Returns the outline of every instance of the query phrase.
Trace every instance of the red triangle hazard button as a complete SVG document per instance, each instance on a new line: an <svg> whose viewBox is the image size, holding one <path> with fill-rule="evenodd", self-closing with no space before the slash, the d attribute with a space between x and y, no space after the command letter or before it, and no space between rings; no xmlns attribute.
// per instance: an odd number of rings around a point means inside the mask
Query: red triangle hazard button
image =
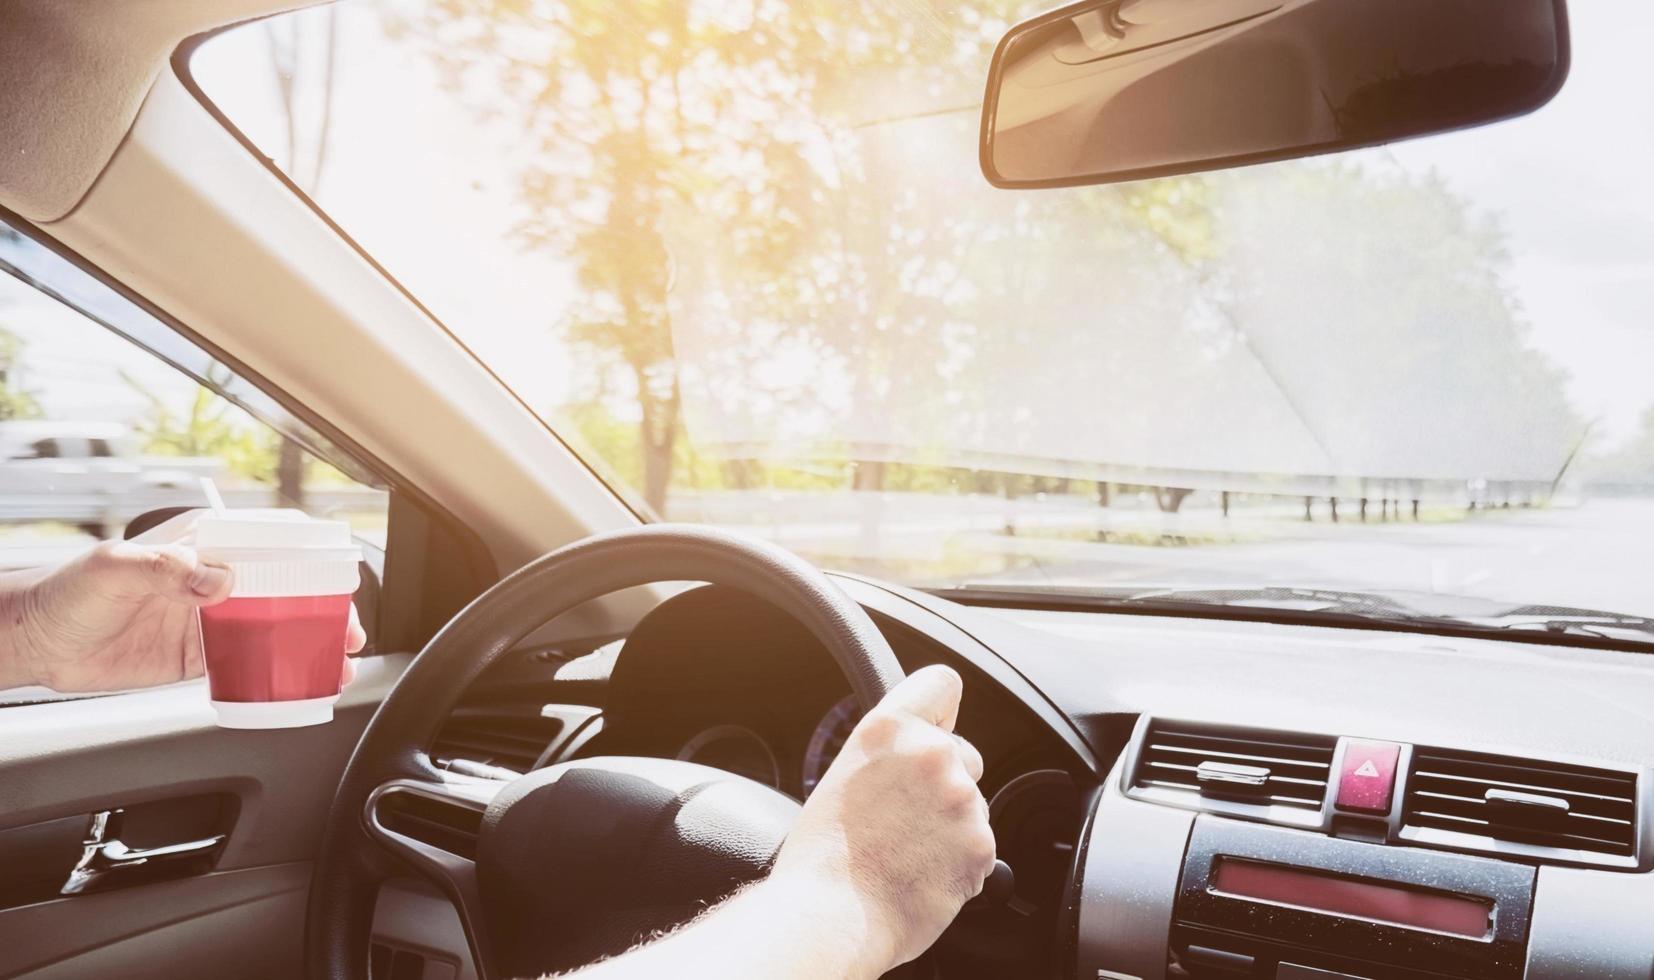
<svg viewBox="0 0 1654 980"><path fill-rule="evenodd" d="M1401 745L1396 743L1349 739L1344 742L1345 749L1341 763L1336 805L1339 809L1378 814L1386 813L1390 810Z"/></svg>

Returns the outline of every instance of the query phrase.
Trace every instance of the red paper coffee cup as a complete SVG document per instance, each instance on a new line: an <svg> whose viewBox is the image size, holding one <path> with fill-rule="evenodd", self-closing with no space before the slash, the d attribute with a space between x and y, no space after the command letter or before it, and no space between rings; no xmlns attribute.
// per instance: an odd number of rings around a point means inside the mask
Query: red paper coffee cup
<svg viewBox="0 0 1654 980"><path fill-rule="evenodd" d="M299 511L229 511L200 513L194 531L195 546L202 557L229 564L234 579L230 599L200 610L201 638L211 699L220 727L257 729L307 726L329 722L341 690L351 598L359 582L360 551L352 542L347 523L312 519Z"/></svg>

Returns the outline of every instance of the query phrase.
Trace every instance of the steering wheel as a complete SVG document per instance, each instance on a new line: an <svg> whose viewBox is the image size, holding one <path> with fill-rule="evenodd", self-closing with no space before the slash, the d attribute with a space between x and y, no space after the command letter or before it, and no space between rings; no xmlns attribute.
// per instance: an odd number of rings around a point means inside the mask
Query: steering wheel
<svg viewBox="0 0 1654 980"><path fill-rule="evenodd" d="M893 653L866 613L814 567L776 545L700 526L658 524L596 536L549 553L500 581L455 616L414 659L370 720L344 771L327 820L310 887L305 939L307 968L312 980L364 980L368 975L370 930L380 883L411 868L441 889L456 907L479 976L486 980L566 969L628 948L641 938L688 920L712 902L766 871L799 809L797 801L755 781L692 763L641 757L599 757L559 763L503 783L438 770L425 750L474 678L538 626L590 599L624 588L664 581L702 581L744 590L796 618L833 655L864 709L871 709L904 675Z"/></svg>

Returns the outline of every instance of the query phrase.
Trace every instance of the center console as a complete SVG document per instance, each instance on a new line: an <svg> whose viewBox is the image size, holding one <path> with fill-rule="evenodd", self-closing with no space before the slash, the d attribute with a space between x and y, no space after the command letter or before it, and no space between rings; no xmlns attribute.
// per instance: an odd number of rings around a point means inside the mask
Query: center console
<svg viewBox="0 0 1654 980"><path fill-rule="evenodd" d="M1362 978L1502 980L1654 976L1654 882L1645 855L1650 807L1643 805L1647 773L1577 760L1533 759L1448 748L1145 718L1096 799L1076 853L1074 881L1068 904L1071 975L1086 980L1159 980L1163 978Z"/></svg>

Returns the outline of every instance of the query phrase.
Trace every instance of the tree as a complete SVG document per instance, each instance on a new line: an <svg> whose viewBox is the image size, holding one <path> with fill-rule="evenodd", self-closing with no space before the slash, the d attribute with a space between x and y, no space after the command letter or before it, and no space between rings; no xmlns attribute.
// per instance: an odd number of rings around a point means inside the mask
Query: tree
<svg viewBox="0 0 1654 980"><path fill-rule="evenodd" d="M22 356L24 345L21 338L13 331L0 323L0 420L35 418L42 413L36 397L24 388L22 382ZM0 225L0 245L21 245L25 239L13 229Z"/></svg>
<svg viewBox="0 0 1654 980"><path fill-rule="evenodd" d="M196 385L192 398L182 412L127 373L120 372L124 382L147 401L148 413L133 425L144 452L156 455L188 457L216 457L234 474L264 482L280 475L279 462L281 446L289 441L272 430L255 423L244 411L216 394L208 385L221 386L228 380L228 369L216 364L208 370L207 385Z"/></svg>
<svg viewBox="0 0 1654 980"><path fill-rule="evenodd" d="M1555 370L1525 344L1525 327L1505 285L1501 235L1440 184L1387 167L1318 163L1029 195L990 191L972 165L975 131L973 93L1005 18L996 2L960 4L943 30L903 6L858 0L722 7L656 2L449 0L410 27L458 94L521 130L530 149L517 192L527 211L516 232L524 245L569 259L581 296L558 330L603 364L587 375L578 422L633 459L648 504L663 509L675 475L756 483L748 467L702 469L682 437L687 427L719 434L733 459L843 456L845 478L864 490L888 486L915 457L1002 471L1069 459L1153 468L1396 478L1422 459L1426 476L1495 474L1520 458L1517 441L1549 448L1575 425Z"/></svg>
<svg viewBox="0 0 1654 980"><path fill-rule="evenodd" d="M1506 282L1510 262L1503 230L1492 216L1478 212L1434 174L1413 174L1392 163L1335 159L1221 175L1217 219L1224 270L1212 287L1218 305L1282 396L1276 417L1292 416L1316 444L1317 468L1294 471L1356 477L1547 482L1578 443L1584 424L1567 399L1564 374L1528 341L1529 327Z"/></svg>
<svg viewBox="0 0 1654 980"><path fill-rule="evenodd" d="M314 200L318 195L326 168L333 107L333 84L337 51L337 7L329 6L320 25L320 37L301 36L302 26L312 22L306 18L272 17L262 23L268 52L285 124L285 157L281 167L288 177ZM306 452L297 441L281 435L277 471L278 495L296 507L303 507ZM313 127L308 127L311 104L301 104L302 80L313 71L317 82Z"/></svg>
<svg viewBox="0 0 1654 980"><path fill-rule="evenodd" d="M897 274L876 242L893 229L850 212L888 212L887 202L855 201L844 193L856 168L853 120L841 110L870 71L958 58L952 40L896 5L828 0L722 8L654 0L617 4L599 0L570 0L530 6L507 0L449 0L412 27L447 70L456 91L475 99L480 112L508 112L535 151L534 165L523 173L519 192L531 211L518 230L524 243L572 258L583 298L560 328L569 340L603 357L611 372L593 385L628 397L637 408L644 496L657 510L664 507L683 419L685 380L674 344L675 320L689 303L700 317L721 317L735 331L781 331L800 320L850 313L866 335L913 322L898 310L849 309L868 278ZM728 286L682 297L673 288L687 276Z"/></svg>
<svg viewBox="0 0 1654 980"><path fill-rule="evenodd" d="M21 381L23 341L12 331L0 325L0 420L37 418L41 415L41 409L33 393L24 388Z"/></svg>

